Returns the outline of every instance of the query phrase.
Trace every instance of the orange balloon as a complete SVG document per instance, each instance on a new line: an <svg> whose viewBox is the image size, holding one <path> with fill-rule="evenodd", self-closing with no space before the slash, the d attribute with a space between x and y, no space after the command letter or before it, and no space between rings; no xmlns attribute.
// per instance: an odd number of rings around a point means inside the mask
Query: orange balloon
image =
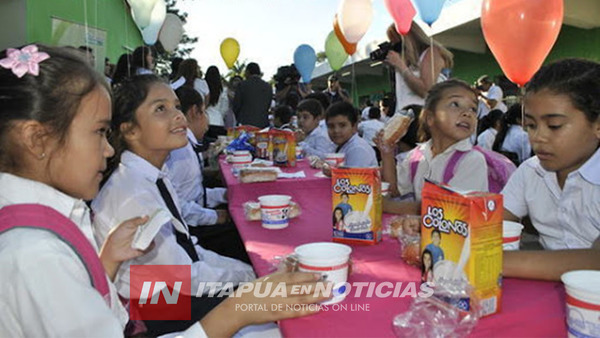
<svg viewBox="0 0 600 338"><path fill-rule="evenodd" d="M353 55L356 51L357 47L357 43L352 43L348 42L346 38L344 36L341 30L338 22L338 18L337 13L334 18L333 29L334 27L334 32L336 36L342 45L345 51L348 55Z"/></svg>
<svg viewBox="0 0 600 338"><path fill-rule="evenodd" d="M556 41L562 25L564 9L562 0L484 0L482 8L481 24L486 42L507 77L513 82L521 86L528 82L534 74L541 66Z"/></svg>

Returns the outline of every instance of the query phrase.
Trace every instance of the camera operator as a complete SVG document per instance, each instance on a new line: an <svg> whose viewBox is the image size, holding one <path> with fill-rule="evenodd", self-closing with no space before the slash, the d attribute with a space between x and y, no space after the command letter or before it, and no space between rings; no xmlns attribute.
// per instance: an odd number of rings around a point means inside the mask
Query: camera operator
<svg viewBox="0 0 600 338"><path fill-rule="evenodd" d="M346 90L344 90L340 84L339 79L336 74L331 74L328 79L328 88L322 92L327 95L331 104L344 101L349 103L353 103L352 102L348 93Z"/></svg>
<svg viewBox="0 0 600 338"><path fill-rule="evenodd" d="M279 67L276 74L274 76L276 93L275 94L275 98L277 105L288 105L295 109L298 102L311 92L310 88L310 84L306 85L299 83L300 75L294 65L293 65Z"/></svg>
<svg viewBox="0 0 600 338"><path fill-rule="evenodd" d="M394 68L395 76L396 108L413 104L423 105L425 96L430 88L436 83L444 81L448 78L444 73L448 73L453 65L453 54L439 43L434 40L432 49L430 46L430 39L414 21L407 36L401 36L396 30L393 24L387 29L387 35L392 46L401 42L405 51L405 56L403 60L400 53L391 49L387 54L385 62Z"/></svg>

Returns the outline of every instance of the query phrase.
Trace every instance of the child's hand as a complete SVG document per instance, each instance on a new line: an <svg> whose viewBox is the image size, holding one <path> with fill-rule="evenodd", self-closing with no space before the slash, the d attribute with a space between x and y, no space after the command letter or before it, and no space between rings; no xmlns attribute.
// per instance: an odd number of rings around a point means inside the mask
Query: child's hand
<svg viewBox="0 0 600 338"><path fill-rule="evenodd" d="M305 135L303 131L300 129L295 132L295 138L297 143L301 142L305 139Z"/></svg>
<svg viewBox="0 0 600 338"><path fill-rule="evenodd" d="M331 177L331 168L330 164L325 162L324 164L323 162L322 170L323 174L328 177Z"/></svg>
<svg viewBox="0 0 600 338"><path fill-rule="evenodd" d="M383 141L384 130L383 129L379 130L376 135L373 139L374 144L375 143L377 147L380 151L382 156L389 155L393 156L395 148L394 150L393 148L386 145Z"/></svg>
<svg viewBox="0 0 600 338"><path fill-rule="evenodd" d="M228 224L231 219L229 214L227 210L223 210L219 209L220 210L216 210L217 216L218 217L217 220L216 224Z"/></svg>
<svg viewBox="0 0 600 338"><path fill-rule="evenodd" d="M111 230L108 235L100 251L100 259L109 277L113 280L119 267L122 262L138 257L150 251L155 246L152 244L144 251L139 250L132 248L132 242L138 227L148 222L149 218L148 215L127 220Z"/></svg>

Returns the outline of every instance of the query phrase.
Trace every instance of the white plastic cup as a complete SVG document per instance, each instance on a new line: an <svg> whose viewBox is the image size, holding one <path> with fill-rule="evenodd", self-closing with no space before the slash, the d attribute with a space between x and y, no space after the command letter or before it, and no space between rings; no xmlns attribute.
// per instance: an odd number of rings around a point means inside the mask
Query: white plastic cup
<svg viewBox="0 0 600 338"><path fill-rule="evenodd" d="M252 156L249 151L245 150L240 150L242 151L235 151L233 154L233 159L232 164L234 168L242 168L246 167L250 165L252 161Z"/></svg>
<svg viewBox="0 0 600 338"><path fill-rule="evenodd" d="M586 270L578 270L565 273L560 277L564 284L567 294L566 299L566 312L569 337L600 337L600 271Z"/></svg>
<svg viewBox="0 0 600 338"><path fill-rule="evenodd" d="M387 196L389 193L390 183L381 181L381 195L383 196Z"/></svg>
<svg viewBox="0 0 600 338"><path fill-rule="evenodd" d="M262 227L269 229L281 229L286 228L289 224L288 218L290 207L291 196L285 195L265 195L258 198L261 210Z"/></svg>
<svg viewBox="0 0 600 338"><path fill-rule="evenodd" d="M510 221L503 221L503 250L510 251L519 250L520 243L521 233L523 229L523 225L519 223Z"/></svg>
<svg viewBox="0 0 600 338"><path fill-rule="evenodd" d="M333 167L339 167L344 165L345 161L345 154L343 153L327 153L324 161Z"/></svg>
<svg viewBox="0 0 600 338"><path fill-rule="evenodd" d="M350 255L353 249L347 245L328 242L318 242L301 245L295 248L295 253L298 259L298 270L304 272L320 273L325 281L333 282L333 298L327 301L322 303L323 305L334 304L344 300L347 294L350 290L347 281Z"/></svg>

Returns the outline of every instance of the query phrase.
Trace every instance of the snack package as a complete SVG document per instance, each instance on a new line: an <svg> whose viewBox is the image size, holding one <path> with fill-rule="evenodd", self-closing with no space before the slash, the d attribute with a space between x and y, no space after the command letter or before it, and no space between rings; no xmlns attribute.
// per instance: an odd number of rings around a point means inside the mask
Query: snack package
<svg viewBox="0 0 600 338"><path fill-rule="evenodd" d="M395 145L406 133L414 117L411 109L405 114L397 113L387 122L383 130L383 142L385 146L391 147Z"/></svg>
<svg viewBox="0 0 600 338"><path fill-rule="evenodd" d="M262 220L261 215L260 203L256 201L248 201L243 204L243 207L246 220L253 221L258 221ZM301 215L301 209L299 205L294 201L290 201L290 210L287 218L295 218Z"/></svg>
<svg viewBox="0 0 600 338"><path fill-rule="evenodd" d="M484 192L474 192L464 193L426 180L422 193L421 220L421 257L424 282L434 282L436 286L446 283L455 285L468 282L474 289L474 293L480 304L476 304L473 298L462 299L454 304L467 312L473 307L480 305L482 316L489 315L500 311L502 275L502 237L503 203L502 195Z"/></svg>
<svg viewBox="0 0 600 338"><path fill-rule="evenodd" d="M382 239L382 231L381 222L382 214L381 183L380 172L378 168L332 168L332 211L333 241L350 244L366 244L370 245L377 244Z"/></svg>
<svg viewBox="0 0 600 338"><path fill-rule="evenodd" d="M281 166L292 167L296 166L296 153L295 149L296 145L294 133L290 131L278 130L270 130L269 132L271 136L272 144L272 159L275 165Z"/></svg>
<svg viewBox="0 0 600 338"><path fill-rule="evenodd" d="M249 143L253 145L255 144L255 133L261 130L260 129L260 128L252 126L246 125L241 125L243 126L239 126L227 129L227 136L234 139L238 138L238 137L242 132L246 132L249 136Z"/></svg>
<svg viewBox="0 0 600 338"><path fill-rule="evenodd" d="M398 239L400 246L400 257L408 264L420 267L421 265L421 252L420 248L421 244L421 238L419 233L420 229L420 222L421 218L420 215L405 215L401 216L397 216L391 219L389 223L389 231L390 237L395 237Z"/></svg>
<svg viewBox="0 0 600 338"><path fill-rule="evenodd" d="M272 150L271 131L261 131L256 133L255 134L256 157L261 159L270 160L272 161Z"/></svg>

